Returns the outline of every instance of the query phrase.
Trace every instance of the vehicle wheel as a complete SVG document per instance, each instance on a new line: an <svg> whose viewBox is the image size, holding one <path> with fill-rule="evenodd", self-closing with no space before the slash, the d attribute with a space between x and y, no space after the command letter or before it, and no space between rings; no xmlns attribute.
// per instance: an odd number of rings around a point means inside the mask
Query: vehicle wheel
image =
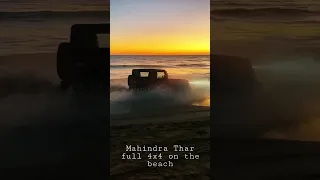
<svg viewBox="0 0 320 180"><path fill-rule="evenodd" d="M57 73L60 79L63 80L67 80L71 77L69 77L72 72L73 66L74 66L74 62L72 56L71 48L69 43L61 43L58 48L56 64L57 68Z"/></svg>

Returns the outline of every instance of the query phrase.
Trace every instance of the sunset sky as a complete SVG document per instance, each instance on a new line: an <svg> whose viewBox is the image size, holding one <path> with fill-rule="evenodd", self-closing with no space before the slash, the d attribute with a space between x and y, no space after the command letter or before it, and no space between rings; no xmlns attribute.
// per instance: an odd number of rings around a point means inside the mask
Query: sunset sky
<svg viewBox="0 0 320 180"><path fill-rule="evenodd" d="M210 0L140 0L136 1L130 0L111 0L110 7L110 22L111 24L110 45L112 55L169 55L210 54Z"/></svg>

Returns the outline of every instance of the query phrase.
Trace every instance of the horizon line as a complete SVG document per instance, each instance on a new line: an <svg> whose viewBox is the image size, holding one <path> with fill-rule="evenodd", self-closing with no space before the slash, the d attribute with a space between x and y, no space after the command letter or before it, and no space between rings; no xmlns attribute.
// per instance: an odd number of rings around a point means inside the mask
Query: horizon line
<svg viewBox="0 0 320 180"><path fill-rule="evenodd" d="M110 54L110 56L209 56L210 54L210 53L208 54Z"/></svg>

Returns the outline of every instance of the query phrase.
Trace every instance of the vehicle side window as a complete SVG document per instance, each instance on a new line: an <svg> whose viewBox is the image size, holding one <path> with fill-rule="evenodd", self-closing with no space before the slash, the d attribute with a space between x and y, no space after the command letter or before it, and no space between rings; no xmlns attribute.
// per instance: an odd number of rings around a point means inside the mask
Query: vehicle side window
<svg viewBox="0 0 320 180"><path fill-rule="evenodd" d="M163 72L157 72L157 77L158 79L162 79L165 78L165 73Z"/></svg>
<svg viewBox="0 0 320 180"><path fill-rule="evenodd" d="M140 72L140 77L148 77L149 76L149 72Z"/></svg>

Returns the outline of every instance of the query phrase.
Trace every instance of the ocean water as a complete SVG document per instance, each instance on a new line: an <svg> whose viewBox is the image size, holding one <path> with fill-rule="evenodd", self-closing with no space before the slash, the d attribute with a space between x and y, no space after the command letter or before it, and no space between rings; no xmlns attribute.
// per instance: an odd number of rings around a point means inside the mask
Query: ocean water
<svg viewBox="0 0 320 180"><path fill-rule="evenodd" d="M132 69L137 68L151 68L166 69L170 76L178 78L184 77L189 79L209 79L210 69L210 58L208 55L198 56L192 56L188 55L184 56L183 55L177 56L132 56L112 55L110 61L110 79L126 79L131 72Z"/></svg>
<svg viewBox="0 0 320 180"><path fill-rule="evenodd" d="M52 1L54 0L44 1L39 0L25 1L12 1L0 0L0 19L1 23L0 34L0 55L9 55L19 53L21 54L26 53L56 52L59 43L63 41L69 41L70 26L77 23L104 23L109 22L109 1L101 0L86 1L84 0L60 0Z"/></svg>
<svg viewBox="0 0 320 180"><path fill-rule="evenodd" d="M319 47L320 43L319 39L320 23L320 2L309 0L285 0L281 1L271 0L253 0L255 1L243 0L239 1L233 0L227 0L223 1L217 0L211 0L211 20L212 24L211 29L211 47L214 52L231 54L248 57L252 58L254 62L263 61L273 58L277 61L281 60L279 56L287 57L288 56L300 56L319 57Z"/></svg>
<svg viewBox="0 0 320 180"><path fill-rule="evenodd" d="M238 129L242 129L244 134L250 131L260 131L260 133L267 132L265 136L271 138L320 141L320 92L320 53L320 2L309 0L236 0L211 0L211 52L239 56L249 58L253 64L257 75L260 80L264 85L266 93L261 98L256 106L248 111L258 113L254 118L241 118L242 122L236 121Z"/></svg>

